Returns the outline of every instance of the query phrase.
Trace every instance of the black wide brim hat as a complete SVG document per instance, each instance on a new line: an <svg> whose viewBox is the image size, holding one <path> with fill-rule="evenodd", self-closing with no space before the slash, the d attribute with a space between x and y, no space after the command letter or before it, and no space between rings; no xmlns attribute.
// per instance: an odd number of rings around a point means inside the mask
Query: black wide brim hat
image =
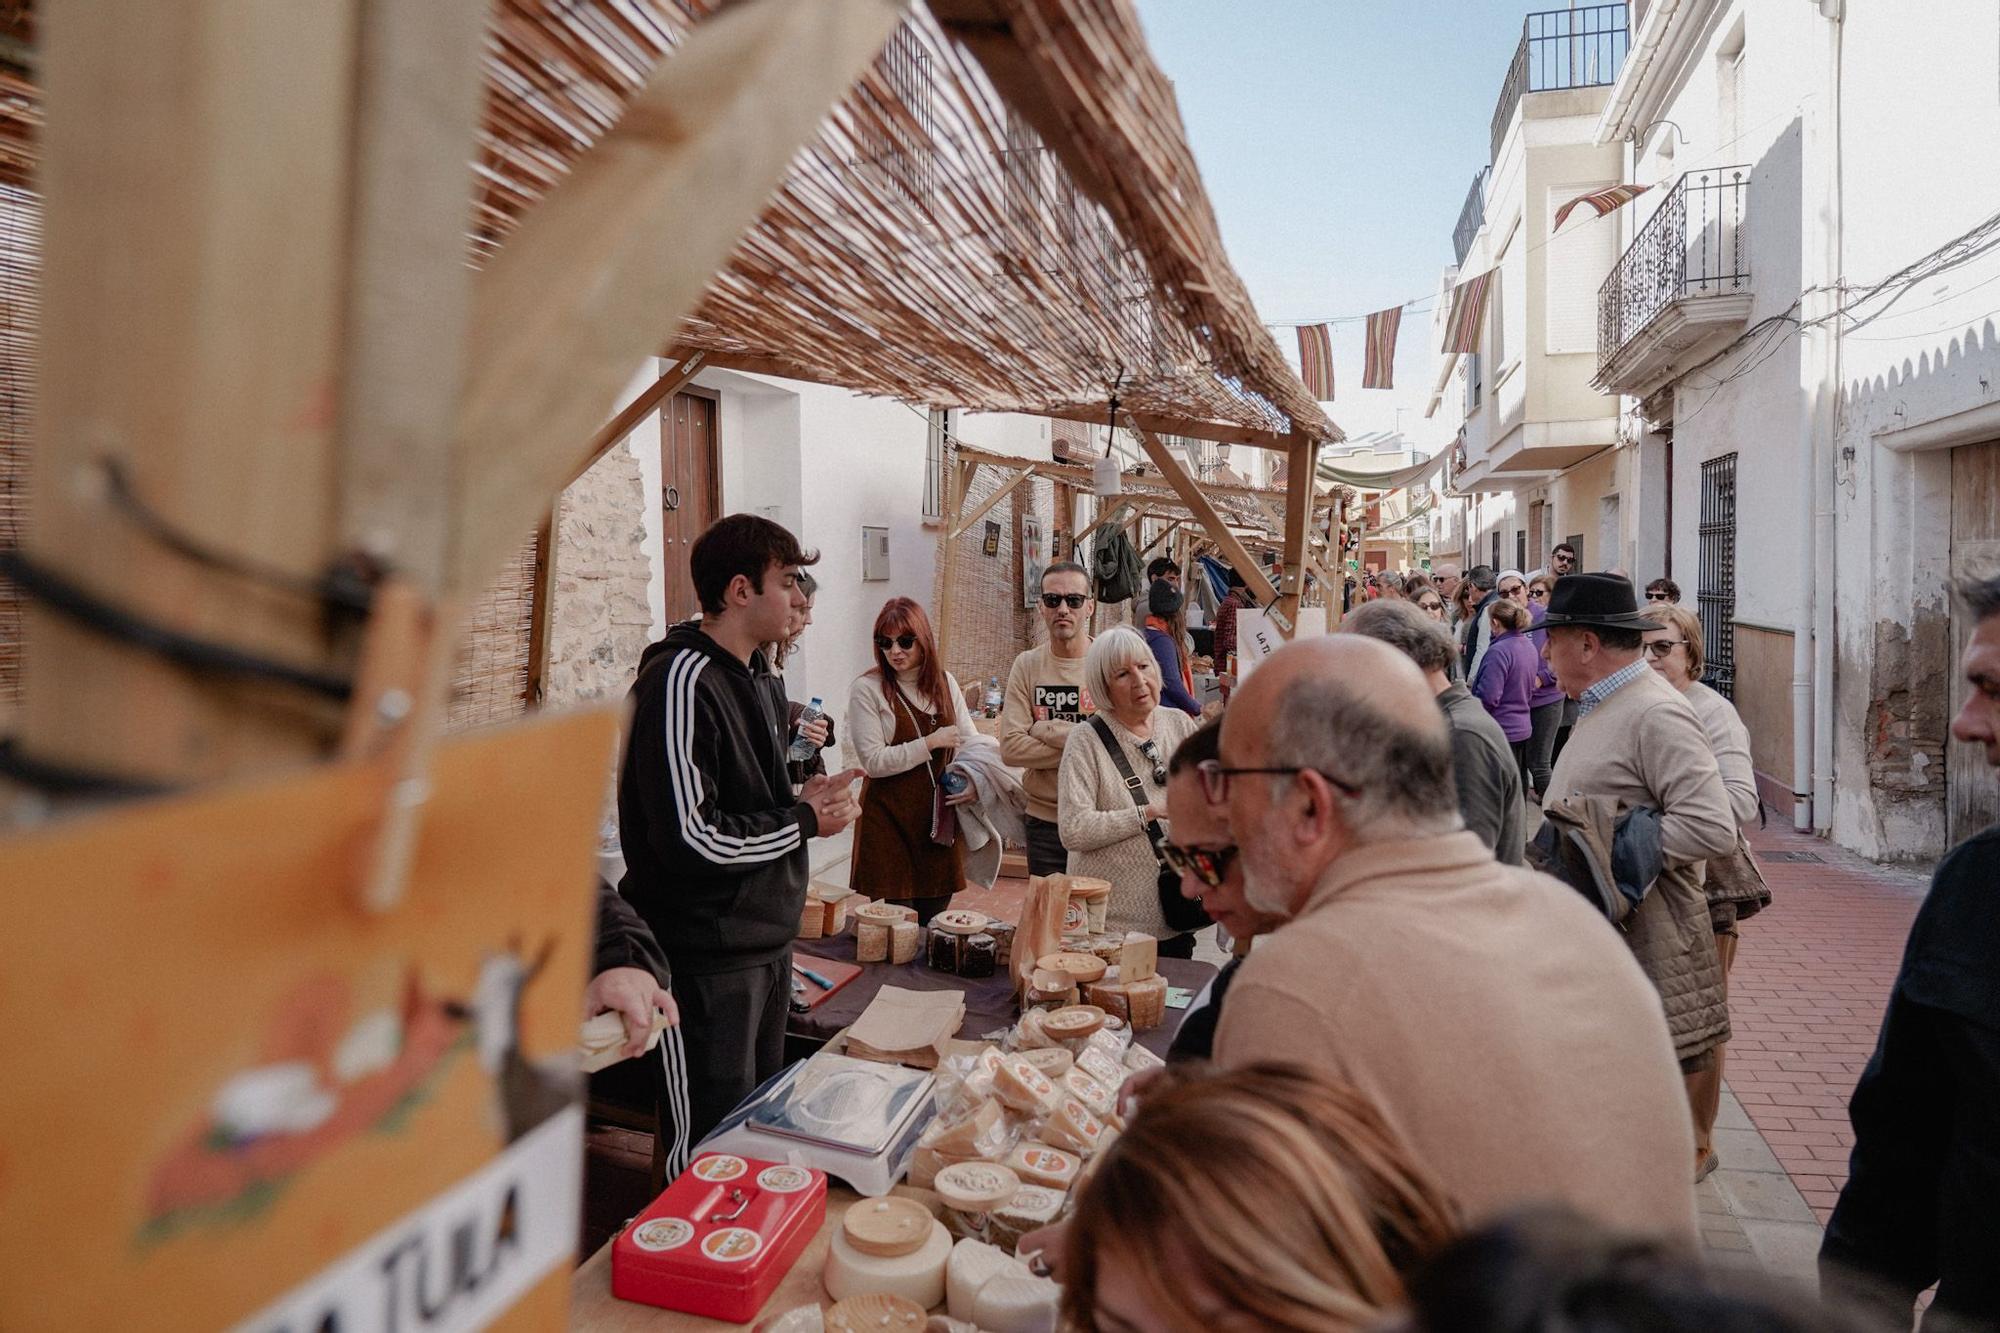
<svg viewBox="0 0 2000 1333"><path fill-rule="evenodd" d="M1639 610L1633 583L1622 576L1604 573L1585 573L1563 576L1557 580L1551 593L1541 628L1590 627L1649 630L1666 628L1661 622L1650 618Z"/></svg>

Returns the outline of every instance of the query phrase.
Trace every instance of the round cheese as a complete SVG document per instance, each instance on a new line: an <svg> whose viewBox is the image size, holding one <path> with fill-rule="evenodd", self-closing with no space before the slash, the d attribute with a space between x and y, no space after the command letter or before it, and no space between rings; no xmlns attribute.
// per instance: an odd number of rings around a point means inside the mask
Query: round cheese
<svg viewBox="0 0 2000 1333"><path fill-rule="evenodd" d="M1020 1178L1009 1168L992 1162L964 1162L948 1166L938 1172L931 1187L948 1207L964 1212L979 1213L1007 1203L1021 1187Z"/></svg>
<svg viewBox="0 0 2000 1333"><path fill-rule="evenodd" d="M1091 1005L1074 1005L1055 1010L1045 1015L1042 1025L1045 1034L1060 1041L1076 1040L1086 1037L1102 1027L1106 1016L1103 1010Z"/></svg>
<svg viewBox="0 0 2000 1333"><path fill-rule="evenodd" d="M823 1276L827 1291L837 1302L864 1295L892 1295L912 1302L923 1311L942 1301L945 1289L945 1266L952 1249L952 1239L942 1224L928 1217L929 1229L922 1245L913 1252L888 1257L864 1254L847 1239L845 1226L832 1232L830 1250Z"/></svg>
<svg viewBox="0 0 2000 1333"><path fill-rule="evenodd" d="M934 931L967 936L983 932L991 920L985 914L967 909L956 909L939 913L930 921L930 928Z"/></svg>
<svg viewBox="0 0 2000 1333"><path fill-rule="evenodd" d="M854 908L851 913L857 920L885 924L889 924L906 919L911 910L901 905L884 901L870 901Z"/></svg>
<svg viewBox="0 0 2000 1333"><path fill-rule="evenodd" d="M933 1219L928 1209L910 1199L891 1197L862 1200L850 1206L842 1218L842 1231L849 1244L861 1253L876 1257L894 1257L915 1252L926 1242Z"/></svg>
<svg viewBox="0 0 2000 1333"><path fill-rule="evenodd" d="M825 1316L826 1333L923 1333L928 1322L927 1310L907 1299L885 1294L872 1293L840 1301Z"/></svg>
<svg viewBox="0 0 2000 1333"><path fill-rule="evenodd" d="M1036 967L1065 974L1081 985L1086 985L1101 979L1107 970L1106 962L1088 953L1074 952L1060 952L1044 955L1037 960Z"/></svg>
<svg viewBox="0 0 2000 1333"><path fill-rule="evenodd" d="M1022 1052L1022 1058L1054 1080L1063 1077L1071 1070L1075 1058L1068 1049L1057 1047L1051 1047ZM1051 1035L1056 1035L1051 1028Z"/></svg>

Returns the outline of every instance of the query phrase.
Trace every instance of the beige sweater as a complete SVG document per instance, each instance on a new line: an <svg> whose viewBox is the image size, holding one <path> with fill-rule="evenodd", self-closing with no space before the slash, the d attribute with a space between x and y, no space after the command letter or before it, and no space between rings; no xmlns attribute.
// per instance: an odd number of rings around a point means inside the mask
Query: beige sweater
<svg viewBox="0 0 2000 1333"><path fill-rule="evenodd" d="M1734 814L1740 827L1746 829L1757 822L1761 801L1756 783L1747 730L1731 701L1703 683L1694 681L1681 693L1694 712L1711 747Z"/></svg>
<svg viewBox="0 0 2000 1333"><path fill-rule="evenodd" d="M1107 911L1107 931L1116 934L1134 930L1162 938L1172 936L1158 902L1157 862L1136 805L1092 725L1072 727L1064 751L1058 779L1058 829L1069 854L1067 873L1106 879L1113 885ZM1199 723L1178 709L1159 707L1153 715L1152 738L1163 765ZM1165 788L1154 781L1152 767L1128 731L1105 715L1149 801L1163 800Z"/></svg>
<svg viewBox="0 0 2000 1333"><path fill-rule="evenodd" d="M1096 711L1084 678L1085 658L1058 658L1049 645L1045 644L1018 654L1008 673L1000 718L999 739L1003 762L1021 769L1028 816L1054 823L1058 818L1058 774L1064 751L1064 738L1056 735L1063 723L1072 723Z"/></svg>
<svg viewBox="0 0 2000 1333"><path fill-rule="evenodd" d="M870 779L890 777L926 764L931 752L924 738L893 745L898 709L883 692L879 674L872 670L857 677L851 687L843 734L843 748L851 766L860 767ZM947 672L947 689L961 746L978 733L957 681ZM929 712L935 705L906 683L903 695L918 708Z"/></svg>
<svg viewBox="0 0 2000 1333"><path fill-rule="evenodd" d="M1565 1202L1614 1227L1694 1240L1693 1129L1658 997L1614 929L1572 890L1546 875L1497 863L1475 834L1461 833L1351 850L1324 874L1299 916L1257 942L1227 994L1215 1041L1215 1059L1228 1069L1266 1060L1301 1062L1353 1084L1370 1098L1476 1223L1506 1209L1541 1201Z"/></svg>

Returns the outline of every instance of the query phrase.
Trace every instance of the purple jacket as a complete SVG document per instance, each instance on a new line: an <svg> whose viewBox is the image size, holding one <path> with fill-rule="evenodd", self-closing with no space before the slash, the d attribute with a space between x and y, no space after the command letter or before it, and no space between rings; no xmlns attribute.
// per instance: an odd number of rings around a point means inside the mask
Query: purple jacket
<svg viewBox="0 0 2000 1333"><path fill-rule="evenodd" d="M1538 662L1537 684L1531 695L1531 709L1540 709L1548 705L1562 702L1565 697L1552 669L1544 658ZM1534 625L1527 633L1538 656L1545 653L1548 631L1540 627L1546 616L1546 612L1542 604L1531 602L1529 608Z"/></svg>
<svg viewBox="0 0 2000 1333"><path fill-rule="evenodd" d="M1494 636L1472 690L1493 717L1510 743L1527 739L1533 730L1530 712L1535 680L1543 662L1527 633L1514 631Z"/></svg>

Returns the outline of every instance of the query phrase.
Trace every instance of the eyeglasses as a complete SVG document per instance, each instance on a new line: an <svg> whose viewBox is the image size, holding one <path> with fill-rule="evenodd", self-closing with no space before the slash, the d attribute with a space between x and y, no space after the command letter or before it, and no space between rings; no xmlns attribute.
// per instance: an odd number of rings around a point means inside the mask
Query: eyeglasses
<svg viewBox="0 0 2000 1333"><path fill-rule="evenodd" d="M876 649L887 652L892 646L908 652L916 645L917 637L914 633L906 632L893 638L883 635L875 635L874 642Z"/></svg>
<svg viewBox="0 0 2000 1333"><path fill-rule="evenodd" d="M1529 592L1529 596L1531 600L1545 600L1549 594L1549 590L1545 588L1532 588Z"/></svg>
<svg viewBox="0 0 2000 1333"><path fill-rule="evenodd" d="M1041 603L1045 608L1054 609L1066 605L1073 610L1080 610L1090 599L1088 594L1062 594L1043 592L1041 596Z"/></svg>
<svg viewBox="0 0 2000 1333"><path fill-rule="evenodd" d="M1196 772L1206 799L1212 804L1226 803L1229 779L1237 775L1261 774L1278 775L1295 775L1307 772L1316 772L1337 790L1350 798L1360 797L1361 789L1320 770L1302 766L1250 767L1226 767L1218 760L1204 760L1196 765Z"/></svg>
<svg viewBox="0 0 2000 1333"><path fill-rule="evenodd" d="M1443 608L1443 603L1438 600L1425 600L1418 603L1421 610L1428 612L1441 612Z"/></svg>
<svg viewBox="0 0 2000 1333"><path fill-rule="evenodd" d="M1213 849L1180 847L1170 842L1163 842L1160 849L1161 858L1169 869L1178 874L1191 875L1211 888L1221 887L1229 868L1239 854L1239 848L1234 845Z"/></svg>
<svg viewBox="0 0 2000 1333"><path fill-rule="evenodd" d="M1142 754L1152 766L1152 776L1156 786L1164 787L1168 780L1169 774L1155 742L1149 739L1140 742L1139 747Z"/></svg>
<svg viewBox="0 0 2000 1333"><path fill-rule="evenodd" d="M1656 601L1665 602L1671 600L1670 596L1664 591L1654 591L1650 590L1646 592L1645 596L1648 601Z"/></svg>
<svg viewBox="0 0 2000 1333"><path fill-rule="evenodd" d="M1644 647L1647 654L1654 659L1663 659L1671 654L1675 647L1685 645L1688 641L1684 639L1672 639L1647 642Z"/></svg>
<svg viewBox="0 0 2000 1333"><path fill-rule="evenodd" d="M1503 587L1498 590L1501 596L1511 598L1515 597L1524 591L1524 585L1517 584L1507 587Z"/></svg>

